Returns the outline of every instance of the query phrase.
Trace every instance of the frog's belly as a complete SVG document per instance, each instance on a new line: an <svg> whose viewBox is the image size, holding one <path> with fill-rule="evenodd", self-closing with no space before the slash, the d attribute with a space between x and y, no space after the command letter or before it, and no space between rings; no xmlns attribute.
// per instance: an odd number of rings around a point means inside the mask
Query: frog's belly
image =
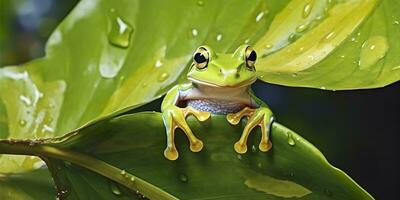
<svg viewBox="0 0 400 200"><path fill-rule="evenodd" d="M246 104L238 102L234 102L230 101L213 99L189 99L191 100L187 100L187 106L190 106L200 111L204 111L209 112L215 114L222 114L235 113L241 110L245 107L246 107Z"/></svg>

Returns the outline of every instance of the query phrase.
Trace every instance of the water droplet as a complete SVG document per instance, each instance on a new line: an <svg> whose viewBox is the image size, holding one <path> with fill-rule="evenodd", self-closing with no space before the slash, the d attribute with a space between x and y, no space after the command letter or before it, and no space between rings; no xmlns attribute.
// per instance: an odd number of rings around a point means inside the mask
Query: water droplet
<svg viewBox="0 0 400 200"><path fill-rule="evenodd" d="M308 2L307 5L306 3L303 9L303 13L302 14L303 18L307 18L310 14L314 3L314 1L310 1L312 2Z"/></svg>
<svg viewBox="0 0 400 200"><path fill-rule="evenodd" d="M297 73L293 73L292 76L293 77L297 77L299 75Z"/></svg>
<svg viewBox="0 0 400 200"><path fill-rule="evenodd" d="M204 5L204 1L202 0L198 0L197 3L197 5L203 7Z"/></svg>
<svg viewBox="0 0 400 200"><path fill-rule="evenodd" d="M167 72L163 72L165 73L160 74L158 78L158 81L161 82L162 82L168 79L169 75Z"/></svg>
<svg viewBox="0 0 400 200"><path fill-rule="evenodd" d="M120 174L123 176L126 175L126 171L125 170L121 170Z"/></svg>
<svg viewBox="0 0 400 200"><path fill-rule="evenodd" d="M380 59L384 58L386 54L389 47L388 41L387 41L386 37L380 36L373 36L366 40L363 44L361 49L360 58L358 64L361 70L362 69L366 69L372 66L377 63Z"/></svg>
<svg viewBox="0 0 400 200"><path fill-rule="evenodd" d="M44 125L41 130L41 133L45 134L46 133L50 133L54 132L54 129L48 125Z"/></svg>
<svg viewBox="0 0 400 200"><path fill-rule="evenodd" d="M64 189L63 189L57 192L57 198L62 199L64 199L68 194L68 190Z"/></svg>
<svg viewBox="0 0 400 200"><path fill-rule="evenodd" d="M114 195L120 196L122 193L119 188L117 184L113 182L111 182L110 187L111 190Z"/></svg>
<svg viewBox="0 0 400 200"><path fill-rule="evenodd" d="M179 173L178 178L180 181L185 183L188 182L188 177L184 174L180 174Z"/></svg>
<svg viewBox="0 0 400 200"><path fill-rule="evenodd" d="M400 64L399 66L393 67L392 70L399 70L400 68Z"/></svg>
<svg viewBox="0 0 400 200"><path fill-rule="evenodd" d="M344 59L345 57L345 55L341 55L340 58Z"/></svg>
<svg viewBox="0 0 400 200"><path fill-rule="evenodd" d="M197 37L198 35L198 30L193 28L191 31L191 36L193 37Z"/></svg>
<svg viewBox="0 0 400 200"><path fill-rule="evenodd" d="M299 25L296 29L296 32L300 33L307 29L308 25L306 24L301 24L303 25Z"/></svg>
<svg viewBox="0 0 400 200"><path fill-rule="evenodd" d="M324 40L328 41L329 40L333 39L336 35L337 34L333 31L329 33L324 37Z"/></svg>
<svg viewBox="0 0 400 200"><path fill-rule="evenodd" d="M394 20L393 24L395 25L399 25L400 23L398 20Z"/></svg>
<svg viewBox="0 0 400 200"><path fill-rule="evenodd" d="M269 49L273 48L273 45L272 44L268 44L264 47L267 49Z"/></svg>
<svg viewBox="0 0 400 200"><path fill-rule="evenodd" d="M294 140L291 132L287 132L287 143L291 146L295 146L295 140Z"/></svg>
<svg viewBox="0 0 400 200"><path fill-rule="evenodd" d="M223 35L219 33L218 35L217 33L216 39L217 41L221 41L223 36L221 36Z"/></svg>
<svg viewBox="0 0 400 200"><path fill-rule="evenodd" d="M155 67L158 68L162 66L164 64L159 60L157 60L155 64Z"/></svg>
<svg viewBox="0 0 400 200"><path fill-rule="evenodd" d="M252 145L251 150L253 153L257 152L257 147L254 145Z"/></svg>
<svg viewBox="0 0 400 200"><path fill-rule="evenodd" d="M19 121L19 125L22 127L26 125L26 121L22 119L20 120Z"/></svg>
<svg viewBox="0 0 400 200"><path fill-rule="evenodd" d="M22 102L26 105L28 106L32 105L32 102L30 98L22 95L19 96L21 97L19 97Z"/></svg>
<svg viewBox="0 0 400 200"><path fill-rule="evenodd" d="M119 47L123 48L127 48L129 46L130 42L130 38L133 31L133 28L123 20L119 17L112 17L114 18L112 21L111 29L108 35L109 42L113 45Z"/></svg>
<svg viewBox="0 0 400 200"><path fill-rule="evenodd" d="M136 195L138 199L142 199L144 200L147 199L145 200L149 199L147 198L142 194L138 191L136 191Z"/></svg>
<svg viewBox="0 0 400 200"><path fill-rule="evenodd" d="M321 86L320 89L325 90L327 89L323 86Z"/></svg>
<svg viewBox="0 0 400 200"><path fill-rule="evenodd" d="M258 22L264 17L265 13L266 12L262 11L256 16L255 21Z"/></svg>
<svg viewBox="0 0 400 200"><path fill-rule="evenodd" d="M293 33L289 35L288 40L289 42L293 42L297 40L299 37L300 36L294 33Z"/></svg>
<svg viewBox="0 0 400 200"><path fill-rule="evenodd" d="M243 42L246 44L248 44L250 40L251 39L247 39Z"/></svg>
<svg viewBox="0 0 400 200"><path fill-rule="evenodd" d="M237 157L240 161L242 158L243 157L239 154L237 154Z"/></svg>
<svg viewBox="0 0 400 200"><path fill-rule="evenodd" d="M132 176L130 179L131 182L135 182L135 177Z"/></svg>

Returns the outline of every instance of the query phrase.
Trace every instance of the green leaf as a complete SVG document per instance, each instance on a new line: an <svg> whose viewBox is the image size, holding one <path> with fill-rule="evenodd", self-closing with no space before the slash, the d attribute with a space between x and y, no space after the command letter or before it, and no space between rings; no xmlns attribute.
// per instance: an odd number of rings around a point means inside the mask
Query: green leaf
<svg viewBox="0 0 400 200"><path fill-rule="evenodd" d="M25 200L39 200L54 199L56 192L55 187L54 189L53 181L47 169L40 169L28 173L14 174L4 175L0 175L0 199Z"/></svg>
<svg viewBox="0 0 400 200"><path fill-rule="evenodd" d="M292 0L286 8L275 17L268 31L255 45L264 56L257 64L261 79L267 82L290 86L297 86L336 90L340 90L383 87L400 79L400 46L397 41L400 36L400 14L397 10L400 6L399 2L394 0L387 0L383 1L375 0L339 1L311 1Z"/></svg>
<svg viewBox="0 0 400 200"><path fill-rule="evenodd" d="M37 155L45 159L53 176L62 198L69 199L117 199L138 198L137 192L142 194L152 199L175 199L162 191L163 190L181 199L244 199L276 199L289 198L312 199L374 199L341 170L331 166L317 149L299 135L277 123L273 123L271 136L273 143L273 149L265 153L258 150L257 146L260 138L260 130L254 131L249 140L250 149L248 153L241 155L236 154L233 148L233 144L239 137L245 125L244 121L237 126L230 125L223 116L214 115L211 119L205 122L199 122L191 117L187 120L193 131L204 141L205 147L200 153L194 153L189 150L187 139L179 131L176 140L181 157L176 161L169 161L163 157L163 151L166 145L164 124L160 113L150 112L144 112L104 120L57 139L34 141L0 141L0 153L27 154Z"/></svg>
<svg viewBox="0 0 400 200"><path fill-rule="evenodd" d="M185 80L185 72L190 61L192 53L199 45L208 44L217 50L223 52L242 44L244 40L253 35L255 30L265 30L270 20L260 23L254 23L257 15L267 7L272 9L270 13L276 13L286 5L284 1L275 2L230 0L222 1L205 1L201 0L185 1L175 0L131 1L83 0L76 7L55 30L47 42L45 57L19 66L0 68L0 138L24 139L29 138L44 138L62 135L99 118L124 111L133 106L146 103L162 95L177 82ZM1 156L0 161L0 172L15 172L30 169L36 160L29 163L24 157ZM241 12L231 12L240 8ZM21 163L26 163L22 169ZM221 10L222 5L225 9Z"/></svg>

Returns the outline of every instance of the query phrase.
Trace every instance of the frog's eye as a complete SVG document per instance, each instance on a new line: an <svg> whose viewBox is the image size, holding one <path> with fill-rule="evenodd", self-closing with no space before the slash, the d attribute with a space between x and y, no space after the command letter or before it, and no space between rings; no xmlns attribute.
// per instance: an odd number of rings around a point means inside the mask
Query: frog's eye
<svg viewBox="0 0 400 200"><path fill-rule="evenodd" d="M255 70L255 62L257 58L257 55L255 51L254 51L250 46L246 48L245 55L246 66L247 66L249 70Z"/></svg>
<svg viewBox="0 0 400 200"><path fill-rule="evenodd" d="M200 47L195 53L193 57L193 60L195 65L198 69L202 69L206 68L209 60L209 55L208 51L204 47Z"/></svg>

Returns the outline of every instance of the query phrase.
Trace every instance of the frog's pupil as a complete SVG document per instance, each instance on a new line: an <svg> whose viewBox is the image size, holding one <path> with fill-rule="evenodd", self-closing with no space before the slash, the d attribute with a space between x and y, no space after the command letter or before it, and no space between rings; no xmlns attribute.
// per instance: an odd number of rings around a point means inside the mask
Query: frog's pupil
<svg viewBox="0 0 400 200"><path fill-rule="evenodd" d="M197 63L201 63L206 62L206 60L205 56L201 53L197 53L194 55L194 59Z"/></svg>
<svg viewBox="0 0 400 200"><path fill-rule="evenodd" d="M248 60L253 61L253 62L256 61L257 55L255 51L253 50L248 57Z"/></svg>

